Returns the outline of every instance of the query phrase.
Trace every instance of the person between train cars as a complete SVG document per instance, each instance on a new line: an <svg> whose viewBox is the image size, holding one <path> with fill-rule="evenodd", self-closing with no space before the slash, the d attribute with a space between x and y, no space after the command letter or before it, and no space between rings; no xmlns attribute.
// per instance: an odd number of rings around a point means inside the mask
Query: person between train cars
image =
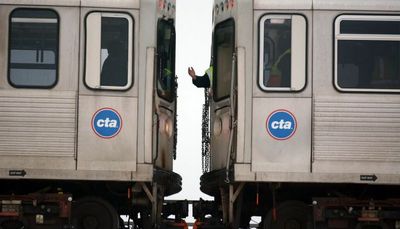
<svg viewBox="0 0 400 229"><path fill-rule="evenodd" d="M278 55L277 59L276 59L271 68L267 82L267 87L290 87L291 79L290 80L291 68L291 35L287 32L283 32L280 36L276 47Z"/></svg>
<svg viewBox="0 0 400 229"><path fill-rule="evenodd" d="M211 65L206 71L204 75L202 76L197 76L193 67L189 67L188 69L188 73L191 77L192 78L192 82L196 87L201 88L210 88L211 86L212 79L213 73L213 68Z"/></svg>
<svg viewBox="0 0 400 229"><path fill-rule="evenodd" d="M270 72L270 76L267 82L267 86L270 87L290 87L290 77L291 65L290 61L291 55L291 50L290 48L286 50L285 50L278 58L272 66Z"/></svg>
<svg viewBox="0 0 400 229"><path fill-rule="evenodd" d="M108 55L104 62L103 66L101 70L101 80L100 78L101 85L108 86L123 86L127 83L128 59L128 54L127 50L121 42L115 40L108 42L107 47Z"/></svg>

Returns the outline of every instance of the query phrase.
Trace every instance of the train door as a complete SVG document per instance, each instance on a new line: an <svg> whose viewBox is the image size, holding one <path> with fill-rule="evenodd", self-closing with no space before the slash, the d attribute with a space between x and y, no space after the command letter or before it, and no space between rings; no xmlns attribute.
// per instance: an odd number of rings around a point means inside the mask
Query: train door
<svg viewBox="0 0 400 229"><path fill-rule="evenodd" d="M234 19L229 19L216 24L214 29L213 38L213 68L212 91L213 102L211 104L210 112L212 133L211 140L211 152L216 152L211 154L211 170L216 170L226 168L226 161L230 152L230 148L232 144L232 136L231 119L234 111L234 107L233 97L235 96L233 91L235 74L234 52L235 48L235 23Z"/></svg>
<svg viewBox="0 0 400 229"><path fill-rule="evenodd" d="M310 172L311 148L311 86L306 84L308 76L307 72L307 20L304 14L281 14L269 13L261 15L258 21L258 55L258 81L253 93L252 152L252 170L258 172Z"/></svg>
<svg viewBox="0 0 400 229"><path fill-rule="evenodd" d="M176 90L175 65L175 29L173 19L166 20L164 19L159 19L157 23L157 43L155 85L156 90L155 101L155 112L157 123L154 127L153 136L153 145L155 165L160 168L172 171L172 163L175 156L176 150Z"/></svg>
<svg viewBox="0 0 400 229"><path fill-rule="evenodd" d="M78 65L78 39L79 29L78 25L79 11L77 7L47 6L37 7L33 6L27 7L11 5L1 5L0 10L1 23L0 28L1 37L0 42L0 132L0 167L10 169L10 176L20 176L31 175L29 170L38 169L61 169L70 170L75 169L76 116ZM21 169L20 172L12 173L14 169Z"/></svg>
<svg viewBox="0 0 400 229"><path fill-rule="evenodd" d="M135 20L137 11L121 12L115 12L86 8L82 8L82 31L81 48L84 52L82 58L82 78L80 82L79 100L78 147L78 170L136 171L137 131L137 114L138 110L137 83L134 79L135 63L134 50Z"/></svg>

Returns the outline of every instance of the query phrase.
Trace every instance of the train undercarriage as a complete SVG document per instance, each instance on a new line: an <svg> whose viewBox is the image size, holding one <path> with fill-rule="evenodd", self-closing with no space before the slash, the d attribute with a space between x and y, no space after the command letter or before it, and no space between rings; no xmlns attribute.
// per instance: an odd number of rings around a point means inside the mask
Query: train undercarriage
<svg viewBox="0 0 400 229"><path fill-rule="evenodd" d="M180 191L181 187L181 177L174 173L156 169L153 182L130 182L100 181L24 180L2 180L0 196L0 229L7 229L83 229L112 229L135 228L147 229L160 228L173 228L184 225L181 219L187 216L187 205L184 201L164 204L164 197ZM166 219L171 215L175 215L176 220Z"/></svg>
<svg viewBox="0 0 400 229"><path fill-rule="evenodd" d="M258 216L262 221L256 226L261 229L400 229L400 188L396 186L384 185L354 184L282 183L226 182L222 173L212 173L202 176L202 191L214 197L215 201L190 201L193 206L193 215L196 221L192 228L199 229L253 228L251 217ZM188 228L188 224L183 219L188 216L188 201L164 201L163 197L175 192L179 187L180 180L170 174L158 173L154 182L55 181L33 180L3 180L0 198L0 229L20 229L24 228L37 229L131 229L149 229L153 228L168 229Z"/></svg>
<svg viewBox="0 0 400 229"><path fill-rule="evenodd" d="M319 183L272 183L240 182L226 183L224 174L221 170L203 175L201 183L201 188L203 192L215 197L215 202L200 202L194 211L199 219L203 220L198 228L206 229L211 228L250 228L251 216L258 216L262 219L257 228L264 229L393 229L400 228L400 187L392 185L351 184Z"/></svg>

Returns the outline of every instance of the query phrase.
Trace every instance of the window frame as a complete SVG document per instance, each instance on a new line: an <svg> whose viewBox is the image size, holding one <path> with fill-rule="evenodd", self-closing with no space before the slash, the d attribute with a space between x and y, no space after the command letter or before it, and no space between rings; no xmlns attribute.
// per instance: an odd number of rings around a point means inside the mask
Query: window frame
<svg viewBox="0 0 400 229"><path fill-rule="evenodd" d="M295 93L302 92L307 86L308 78L307 74L308 64L308 23L306 15L295 13L268 13L261 16L259 20L258 27L259 30L258 39L258 85L261 90L268 93ZM295 83L299 81L298 77L293 78L293 72L297 65L293 65L293 52L291 52L291 73L290 77L291 83L290 87L269 87L264 84L264 31L265 21L269 19L291 19L292 21L293 16L297 16L301 17L304 21L304 40L301 42L304 42L304 57L301 59L304 59L304 64L298 64L298 66L302 66L304 74L303 78L301 80L302 86L297 89L293 87L292 83L295 82ZM293 50L293 41L291 44L291 50ZM293 31L293 22L290 30ZM293 37L293 33L291 33L291 38ZM298 56L295 57L299 58Z"/></svg>
<svg viewBox="0 0 400 229"><path fill-rule="evenodd" d="M131 89L134 85L134 59L135 51L134 47L135 37L135 19L130 13L122 11L90 11L85 15L84 26L85 28L84 33L84 56L83 83L88 89L96 91L127 91ZM127 83L125 86L100 86L101 70L101 33L101 21L102 17L125 18L128 22L128 44ZM94 86L88 85L88 60L87 62L88 54L88 18L92 13L96 13L100 14L100 24L99 31L100 37L96 41L100 42L99 57L99 63L98 76L97 80L99 85Z"/></svg>
<svg viewBox="0 0 400 229"><path fill-rule="evenodd" d="M358 88L343 88L339 86L338 79L338 43L340 40L343 41L396 41L400 43L400 35L380 34L364 34L340 33L340 25L342 21L399 21L400 24L400 15L377 15L355 14L343 14L336 17L333 24L334 28L333 35L334 48L333 67L333 79L334 87L340 92L351 92L374 93L400 93L400 89L392 89Z"/></svg>
<svg viewBox="0 0 400 229"><path fill-rule="evenodd" d="M60 68L59 64L60 48L60 16L56 10L51 8L33 8L19 7L12 10L9 15L8 30L7 56L7 80L9 84L10 85L15 88L19 88L38 89L51 89L55 87L58 83L59 79L59 72ZM55 78L53 84L49 85L19 85L12 82L10 73L11 69L11 39L12 19L12 15L19 10L44 11L49 11L55 14L57 22L57 43L55 59L56 71Z"/></svg>
<svg viewBox="0 0 400 229"><path fill-rule="evenodd" d="M212 40L212 58L213 76L210 82L211 84L212 82L213 97L214 102L218 102L230 97L232 92L230 90L230 93L221 97L217 97L217 86L218 88L217 81L217 71L218 67L216 63L217 59L217 48L215 40L216 38L216 30L220 27L224 26L229 23L232 23L233 27L233 32L232 30L233 36L232 51L232 62L233 60L233 55L235 55L236 39L236 24L234 18L229 18L216 24L214 28ZM231 84L233 79L231 75ZM231 66L235 68L237 67L235 66ZM237 76L232 76L235 77Z"/></svg>
<svg viewBox="0 0 400 229"><path fill-rule="evenodd" d="M157 61L157 65L156 68L157 70L155 76L156 83L156 87L157 95L161 98L171 103L175 100L176 96L176 84L175 80L176 72L176 29L174 24L172 20L159 19L157 22L157 59L159 59L158 55L159 51L158 42L159 37L158 36L158 30L160 23L163 23L168 25L171 26L172 30L173 38L173 42L172 46L173 48L173 52L172 56L173 62L172 69L173 67L172 76L174 77L173 82L173 86L170 97L162 96L159 89L158 85L158 81L160 77L159 74L158 68L160 67L159 65L159 61Z"/></svg>

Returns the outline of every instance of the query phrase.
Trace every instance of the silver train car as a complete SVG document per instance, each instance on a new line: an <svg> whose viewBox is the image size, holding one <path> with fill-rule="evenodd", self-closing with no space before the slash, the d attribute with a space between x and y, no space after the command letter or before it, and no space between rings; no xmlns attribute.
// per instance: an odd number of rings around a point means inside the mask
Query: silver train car
<svg viewBox="0 0 400 229"><path fill-rule="evenodd" d="M201 190L215 197L216 205L198 216L204 221L203 228L207 228L207 221L213 221L202 216L209 214L231 228L249 228L250 216L261 216L260 228L348 228L400 228L400 95L400 1L383 0L215 0L213 5L212 92L209 98L210 114L205 113L205 127L210 118L210 132L203 131L204 174L201 178Z"/></svg>
<svg viewBox="0 0 400 229"><path fill-rule="evenodd" d="M172 171L172 163L176 153L176 89L175 66L175 0L109 0L24 0L18 1L0 0L0 207L0 228L47 228L110 229L125 228L118 215L129 215L131 224L135 228L158 228L161 223L163 197L179 192L181 188L181 177Z"/></svg>

